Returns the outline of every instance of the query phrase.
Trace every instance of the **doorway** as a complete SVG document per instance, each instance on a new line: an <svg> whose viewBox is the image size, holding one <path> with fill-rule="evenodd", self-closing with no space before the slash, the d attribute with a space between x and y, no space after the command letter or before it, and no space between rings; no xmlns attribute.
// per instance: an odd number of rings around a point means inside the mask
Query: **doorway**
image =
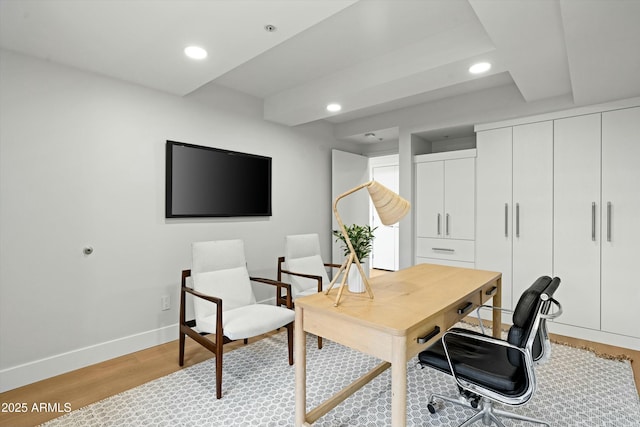
<svg viewBox="0 0 640 427"><path fill-rule="evenodd" d="M379 270L395 271L399 269L399 224L397 223L389 226L383 225L373 205L371 203L371 226L376 228L371 259L372 264L371 268ZM369 162L371 179L375 180L393 191L399 194L399 164L397 155L371 158Z"/></svg>

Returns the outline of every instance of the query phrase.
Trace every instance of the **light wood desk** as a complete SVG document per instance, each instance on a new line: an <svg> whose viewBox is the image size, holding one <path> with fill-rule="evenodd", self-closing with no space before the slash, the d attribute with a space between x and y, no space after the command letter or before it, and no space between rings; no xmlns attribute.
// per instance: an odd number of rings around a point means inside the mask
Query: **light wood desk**
<svg viewBox="0 0 640 427"><path fill-rule="evenodd" d="M320 293L297 299L295 305L295 342L296 395L295 426L310 425L385 370L391 366L392 372L392 427L402 427L406 422L407 361L440 337L449 328L472 311L476 307L493 297L495 306L501 305L501 273L429 264L421 264L406 269L381 275L369 280L376 298L370 299L366 293L360 294L345 293L338 307L334 307L336 289L328 295ZM320 336L381 359L381 364L310 412L306 410L306 332ZM494 324L500 324L500 312L494 309L493 316ZM500 336L500 328L494 328L494 336ZM425 337L427 341L419 344L419 339Z"/></svg>

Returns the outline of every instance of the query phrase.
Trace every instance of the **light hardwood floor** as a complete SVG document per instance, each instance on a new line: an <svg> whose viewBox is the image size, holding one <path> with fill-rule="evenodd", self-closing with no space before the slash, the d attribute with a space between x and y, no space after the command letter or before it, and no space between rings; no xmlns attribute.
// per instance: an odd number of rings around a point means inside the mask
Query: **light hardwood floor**
<svg viewBox="0 0 640 427"><path fill-rule="evenodd" d="M72 411L181 369L178 365L178 342L174 341L107 361L12 390L0 394L2 409L0 413L0 426L9 427L34 426L65 414L65 403ZM637 388L640 394L640 351L636 351L567 337L551 335L554 341L580 348L588 348L599 354L615 357L625 357L631 360ZM185 367L191 366L213 357L213 354L188 338L185 353ZM11 404L26 404L26 412L5 412ZM244 345L241 340L225 345L225 352L231 351ZM41 404L48 405L45 411L34 411L34 403L38 409ZM249 340L249 344L270 335L266 335Z"/></svg>

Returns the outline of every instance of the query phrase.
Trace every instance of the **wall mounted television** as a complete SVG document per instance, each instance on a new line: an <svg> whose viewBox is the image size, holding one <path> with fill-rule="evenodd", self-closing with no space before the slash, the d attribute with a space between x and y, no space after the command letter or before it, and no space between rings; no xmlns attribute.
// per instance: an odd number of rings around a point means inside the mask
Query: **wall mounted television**
<svg viewBox="0 0 640 427"><path fill-rule="evenodd" d="M166 185L165 218L213 217L272 216L271 193L272 158L268 157L166 140Z"/></svg>

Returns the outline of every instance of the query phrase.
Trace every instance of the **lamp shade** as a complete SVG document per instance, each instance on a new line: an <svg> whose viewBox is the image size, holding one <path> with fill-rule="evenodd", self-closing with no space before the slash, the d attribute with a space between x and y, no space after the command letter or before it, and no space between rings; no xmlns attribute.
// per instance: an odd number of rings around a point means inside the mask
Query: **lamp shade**
<svg viewBox="0 0 640 427"><path fill-rule="evenodd" d="M397 222L405 216L410 211L410 203L406 200L388 188L376 181L371 181L367 188L368 192L382 223L385 225L391 225Z"/></svg>

